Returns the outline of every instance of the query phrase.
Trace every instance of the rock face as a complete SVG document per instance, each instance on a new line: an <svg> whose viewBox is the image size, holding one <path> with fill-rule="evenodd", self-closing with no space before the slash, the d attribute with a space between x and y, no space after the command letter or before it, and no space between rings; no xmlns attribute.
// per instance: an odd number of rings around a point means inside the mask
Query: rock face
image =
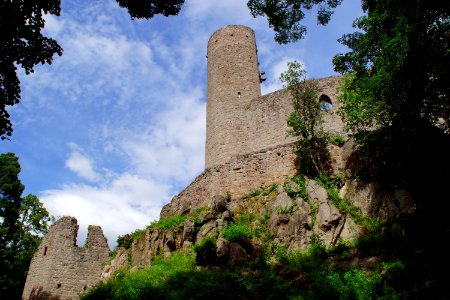
<svg viewBox="0 0 450 300"><path fill-rule="evenodd" d="M106 240L100 227L90 225L88 229L88 235L84 247L77 247L76 240L78 229L77 220L72 217L65 216L56 221L50 228L41 243L31 262L22 297L22 299L78 299L80 294L91 287L99 281L103 268L103 263L109 259L109 248Z"/></svg>
<svg viewBox="0 0 450 300"><path fill-rule="evenodd" d="M361 215L355 216L345 211L340 211L330 197L327 190L314 180L305 179L305 194L296 193L287 194L287 190L299 190L298 184L288 180L283 184L275 185L257 190L243 197L230 199L229 203L222 195L213 195L199 213L187 213L185 223L174 227L169 233L156 228L148 229L138 240L134 241L130 249L120 249L118 255L104 271L103 278L107 278L116 270L127 266L144 267L151 263L151 259L158 253L167 256L175 250L197 248L197 264L201 266L220 265L242 265L259 258L268 237L272 245L282 246L288 250L304 250L309 246L313 237L320 239L327 246L333 246L342 241L356 239L367 232L366 224L361 221L363 217L385 225L385 231L403 238L406 229L404 221L415 213L415 203L407 191L382 188L378 183L348 180L340 191L341 199L345 198L348 207L353 207L351 211L359 211ZM232 240L224 234L224 229L231 224L240 224L252 233L252 237L235 235Z"/></svg>

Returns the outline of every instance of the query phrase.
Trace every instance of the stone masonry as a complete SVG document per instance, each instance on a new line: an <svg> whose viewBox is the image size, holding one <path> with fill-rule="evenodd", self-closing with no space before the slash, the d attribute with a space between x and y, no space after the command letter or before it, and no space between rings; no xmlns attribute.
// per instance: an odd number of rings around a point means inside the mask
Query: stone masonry
<svg viewBox="0 0 450 300"><path fill-rule="evenodd" d="M91 287L99 281L103 268L103 263L109 259L109 248L101 227L90 225L88 228L88 235L84 247L77 247L76 241L78 229L77 220L72 217L64 216L55 222L50 228L41 243L31 262L22 297L22 299L78 299L80 294Z"/></svg>
<svg viewBox="0 0 450 300"><path fill-rule="evenodd" d="M253 30L244 26L233 25L221 28L212 35L208 44L207 116L205 163L206 170L201 174L184 190L163 207L160 216L162 218L182 213L205 205L212 195L223 195L228 191L235 197L243 196L252 188L278 183L288 176L295 175L297 167L293 146L294 138L287 136L287 116L293 111L292 100L288 91L284 89L262 96L260 94L260 73L258 69L257 49ZM340 77L328 77L316 79L319 91L319 101L324 101L332 106L324 112L324 129L332 135L346 136L341 118L335 113L340 105L336 98L336 88Z"/></svg>

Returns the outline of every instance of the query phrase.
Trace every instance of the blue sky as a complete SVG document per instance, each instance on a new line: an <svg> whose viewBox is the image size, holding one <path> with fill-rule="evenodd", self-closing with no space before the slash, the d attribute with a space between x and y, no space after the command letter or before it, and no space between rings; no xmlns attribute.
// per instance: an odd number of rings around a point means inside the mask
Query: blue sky
<svg viewBox="0 0 450 300"><path fill-rule="evenodd" d="M204 170L205 119L206 107L206 45L211 34L224 25L245 25L254 29L257 41L260 69L266 71L267 80L262 85L262 94L280 89L279 74L285 70L287 61L295 60L303 62L310 77L322 77L334 75L331 60L335 54L348 51L336 41L342 34L354 31L351 25L353 20L362 14L359 0L345 0L332 17L331 23L325 27L316 25L315 13L311 11L306 20L308 31L306 39L290 45L279 45L273 40L274 34L264 18L252 18L244 0L211 1L201 0L187 0L177 17L156 17L150 20L131 20L127 12L111 0L63 0L61 17L47 16L45 34L57 40L64 49L63 57L56 56L52 65L37 66L33 74L27 76L20 70L22 101L9 110L12 116L14 131L11 141L0 141L0 153L13 152L18 155L22 169L20 177L26 188L24 195L31 193L37 195L51 213L57 217L65 215L75 216L80 226L79 243L84 242L88 224L101 225L112 249L118 235L129 233L158 219L160 208Z"/></svg>

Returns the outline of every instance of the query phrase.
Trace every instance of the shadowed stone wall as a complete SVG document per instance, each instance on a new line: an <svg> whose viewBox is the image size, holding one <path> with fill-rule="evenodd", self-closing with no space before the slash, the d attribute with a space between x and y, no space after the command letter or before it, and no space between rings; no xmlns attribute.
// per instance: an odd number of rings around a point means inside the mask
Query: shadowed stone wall
<svg viewBox="0 0 450 300"><path fill-rule="evenodd" d="M99 281L103 268L103 263L109 259L109 249L106 238L103 234L101 227L90 225L88 228L88 235L84 247L77 247L76 242L78 229L77 220L72 217L65 216L55 222L50 228L41 243L31 262L22 297L22 299L78 299L79 294L88 289Z"/></svg>

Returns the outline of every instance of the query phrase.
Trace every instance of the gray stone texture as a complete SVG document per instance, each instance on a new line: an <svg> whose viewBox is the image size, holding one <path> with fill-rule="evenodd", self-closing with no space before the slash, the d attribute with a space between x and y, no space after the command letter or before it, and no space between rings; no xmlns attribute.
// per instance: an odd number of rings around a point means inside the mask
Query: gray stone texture
<svg viewBox="0 0 450 300"><path fill-rule="evenodd" d="M106 240L100 227L90 225L88 229L88 235L84 247L77 247L76 240L78 229L77 220L72 217L64 216L55 222L50 228L41 243L31 262L22 297L22 299L67 299L78 299L80 294L94 285L99 281L103 270L103 263L109 259L109 248Z"/></svg>

